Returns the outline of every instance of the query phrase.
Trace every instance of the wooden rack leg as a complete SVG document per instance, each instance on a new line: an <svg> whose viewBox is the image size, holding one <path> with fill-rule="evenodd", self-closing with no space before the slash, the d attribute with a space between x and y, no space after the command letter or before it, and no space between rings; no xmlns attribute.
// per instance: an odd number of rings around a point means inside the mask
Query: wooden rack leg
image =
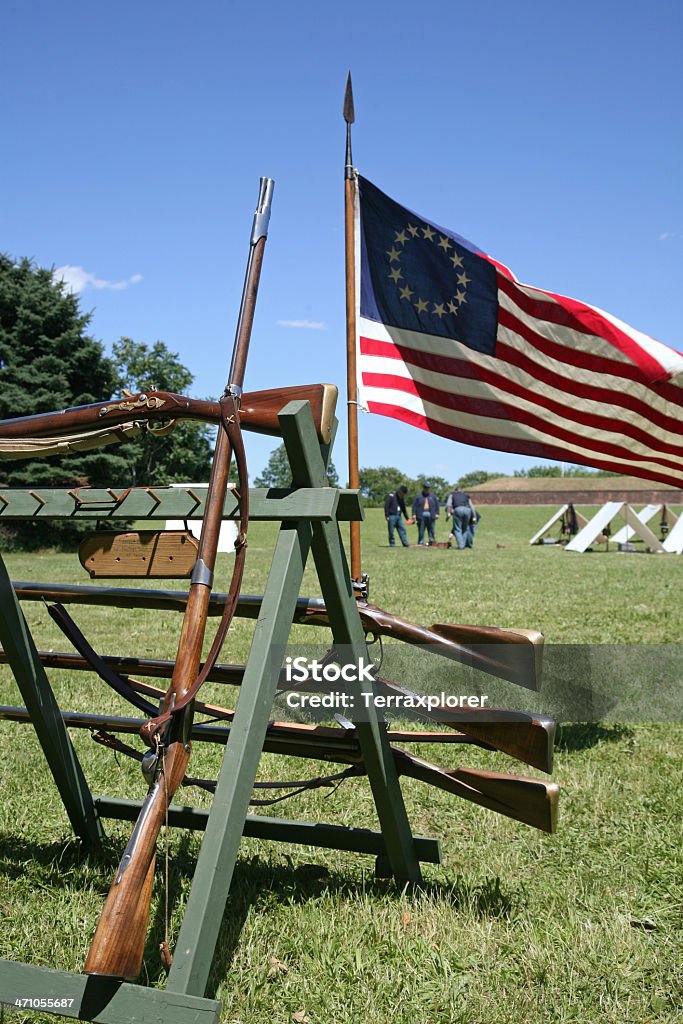
<svg viewBox="0 0 683 1024"><path fill-rule="evenodd" d="M91 850L99 848L104 834L86 779L66 728L61 717L57 702L39 657L30 631L13 589L4 560L0 556L0 640L27 708L31 715L32 722L70 821L76 833Z"/></svg>
<svg viewBox="0 0 683 1024"><path fill-rule="evenodd" d="M358 720L355 724L386 845L392 873L399 881L420 882L421 874L410 825L384 725L380 723L373 708L368 708L366 720ZM363 656L367 665L369 659L364 633L358 612L339 528L336 522L312 524L312 549L323 594L328 610L335 643L349 647L355 662ZM311 412L307 403L291 402L279 416L284 441L293 471L295 485L307 487L328 487L324 461L315 434Z"/></svg>
<svg viewBox="0 0 683 1024"><path fill-rule="evenodd" d="M288 639L310 545L310 524L306 521L282 523L242 684L230 735L216 789L168 979L167 988L172 992L202 995L205 991L264 741L281 666L280 660L272 656L273 648L283 651Z"/></svg>

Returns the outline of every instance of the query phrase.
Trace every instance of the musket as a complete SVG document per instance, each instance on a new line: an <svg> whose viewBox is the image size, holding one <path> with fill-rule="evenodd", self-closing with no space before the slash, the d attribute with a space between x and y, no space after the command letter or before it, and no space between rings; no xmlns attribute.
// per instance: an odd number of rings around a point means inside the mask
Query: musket
<svg viewBox="0 0 683 1024"><path fill-rule="evenodd" d="M267 735L267 744L263 748L266 753L282 754L331 760L324 752L334 750L326 737L320 748L313 748L317 737L308 735L314 730L321 730L336 734L335 739L348 745L351 732L333 727L316 727L299 723L284 723L274 722L269 724ZM138 736L145 719L107 713L62 711L60 713L66 727L93 731L102 730ZM490 746L460 733L453 732L387 729L387 737L391 742L448 745L458 744L473 745L483 749L492 750ZM191 731L191 741L226 744L229 738L229 728L209 722L194 722ZM32 719L27 709L20 706L0 705L0 721L10 721L22 724L31 724ZM281 734L280 729L308 730L304 742L309 742L305 753L295 751L285 741L288 737ZM194 710L208 714L213 718L232 720L234 713L230 710L196 701ZM131 686L143 693L164 695L158 688L142 686L138 680L131 680Z"/></svg>
<svg viewBox="0 0 683 1024"><path fill-rule="evenodd" d="M542 665L543 635L535 630L517 629L459 624L434 624L428 628L394 615L364 601L358 601L358 609L365 633L372 637L387 637L426 648L431 652L533 690L539 689ZM184 611L187 601L187 592L20 581L12 581L18 599L57 601L63 603L101 604L106 606ZM329 615L323 599L302 597L297 600L293 620L296 624L329 626ZM257 618L261 607L262 595L239 594L235 613L240 617ZM210 598L207 611L208 615L221 615L226 599L226 594L214 593Z"/></svg>
<svg viewBox="0 0 683 1024"><path fill-rule="evenodd" d="M415 717L438 722L463 733L471 739L548 773L552 770L555 724L548 716L496 708L454 709L443 707L433 708L424 706L415 711ZM128 684L133 692L156 696L154 688L140 686L134 676L140 675L155 678L171 678L174 662L158 659L130 658L97 655L93 652L84 636L62 606L52 604L49 609L51 615L79 653L75 655L53 652L40 652L39 656L46 667L95 672L111 687L121 694L121 683ZM245 665L214 665L206 676L207 680L235 686L241 686ZM398 695L402 698L414 698L412 691L379 677L376 691L383 695ZM291 688L282 671L277 688L284 691ZM0 663L6 661L4 653L0 651ZM141 705L129 696L131 703Z"/></svg>
<svg viewBox="0 0 683 1024"><path fill-rule="evenodd" d="M81 437L89 433L100 434L111 433L111 442L121 439L126 427L133 424L151 424L162 430L177 421L192 420L218 424L221 420L221 406L219 401L202 400L162 391L148 390L108 401L0 421L0 457L20 447L21 442L51 441L56 443L65 439ZM243 429L274 436L280 433L278 414L287 402L295 400L309 401L318 438L327 445L331 438L337 394L337 386L329 384L311 384L248 392L242 395L240 409L240 423Z"/></svg>
<svg viewBox="0 0 683 1024"><path fill-rule="evenodd" d="M424 627L390 613L370 603L358 601L358 610L366 635L391 638L413 645L432 648L434 652L490 674L533 690L539 689L542 668L543 634L536 630L460 624L434 624ZM329 625L329 616L323 601L318 604L310 600L303 616L294 621L315 625Z"/></svg>
<svg viewBox="0 0 683 1024"><path fill-rule="evenodd" d="M150 787L113 882L86 959L84 972L121 979L135 979L140 972L147 930L156 853L156 843L170 803L185 774L190 755L194 697L207 674L206 668L215 662L232 617L243 572L248 520L248 483L239 412L247 356L272 199L273 180L262 178L251 236L247 268L228 381L220 401L220 423L208 487L197 561L192 577L172 679L158 716L144 723L141 733L152 749L142 768ZM241 516L231 586L205 668L199 670L231 456L237 464Z"/></svg>
<svg viewBox="0 0 683 1024"><path fill-rule="evenodd" d="M399 774L419 781L546 832L553 833L556 827L559 788L557 784L539 779L467 768L448 770L398 747L391 745L390 750ZM342 764L363 766L363 757L359 742L353 732L338 728L272 722L267 729L263 747L265 752L332 762ZM137 733L144 720L64 711L61 716L68 727L128 733ZM226 744L231 730L218 724L193 724L191 735L193 740ZM25 708L0 706L0 720L28 723L31 717ZM389 740L431 742L434 734L400 733L391 730L387 733ZM461 742L469 740L464 736L454 736L454 740ZM213 707L211 714L221 711L231 714L227 710ZM197 784L198 780L182 779L189 785Z"/></svg>

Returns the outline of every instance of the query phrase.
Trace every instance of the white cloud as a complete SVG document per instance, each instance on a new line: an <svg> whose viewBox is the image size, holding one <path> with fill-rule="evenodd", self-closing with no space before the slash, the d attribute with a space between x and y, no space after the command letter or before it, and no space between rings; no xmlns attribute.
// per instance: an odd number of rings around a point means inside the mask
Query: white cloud
<svg viewBox="0 0 683 1024"><path fill-rule="evenodd" d="M54 280L63 280L69 290L73 293L78 294L88 288L116 290L125 290L129 285L139 283L142 279L142 274L135 274L127 278L117 281L102 279L80 266L65 265L54 270Z"/></svg>
<svg viewBox="0 0 683 1024"><path fill-rule="evenodd" d="M281 319L276 322L278 326L293 328L313 330L326 330L327 326L324 322L307 320L305 319L293 320Z"/></svg>

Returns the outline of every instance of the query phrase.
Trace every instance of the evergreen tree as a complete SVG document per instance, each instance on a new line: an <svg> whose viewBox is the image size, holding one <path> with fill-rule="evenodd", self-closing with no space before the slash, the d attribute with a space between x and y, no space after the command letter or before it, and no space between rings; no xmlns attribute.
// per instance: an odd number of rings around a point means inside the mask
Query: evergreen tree
<svg viewBox="0 0 683 1024"><path fill-rule="evenodd" d="M37 267L28 259L15 260L0 253L0 419L22 416L107 400L116 386L114 365L104 354L102 345L87 333L90 315L81 313L77 298L69 292L63 282L54 279L52 271ZM127 475L126 463L115 446L63 457L25 460L4 460L0 465L0 485L28 487L123 484ZM13 546L31 547L70 544L81 531L75 523L38 521L4 525L0 542L5 548Z"/></svg>
<svg viewBox="0 0 683 1024"><path fill-rule="evenodd" d="M114 365L104 354L102 345L86 333L91 315L80 313L77 297L68 292L63 282L54 280L52 271L34 266L29 259L15 260L0 254L0 419L23 416L106 400L113 394L116 379ZM52 486L90 483L94 485L119 482L126 465L114 449L105 448L57 459L10 460L0 463L0 483L16 486Z"/></svg>
<svg viewBox="0 0 683 1024"><path fill-rule="evenodd" d="M29 259L15 260L0 254L0 419L11 418L108 400L125 388L134 392L155 386L161 390L186 393L194 380L191 373L161 341L149 347L124 337L114 345L114 360L105 357L102 345L86 332L92 315L80 312L78 300L51 271L34 265ZM212 453L211 428L202 423L186 422L164 436L147 432L134 440L63 457L23 460L3 460L0 464L0 485L37 488L44 487L155 485L186 480L199 481L208 479ZM29 549L43 546L72 547L89 527L85 522L39 521L1 524L0 546Z"/></svg>

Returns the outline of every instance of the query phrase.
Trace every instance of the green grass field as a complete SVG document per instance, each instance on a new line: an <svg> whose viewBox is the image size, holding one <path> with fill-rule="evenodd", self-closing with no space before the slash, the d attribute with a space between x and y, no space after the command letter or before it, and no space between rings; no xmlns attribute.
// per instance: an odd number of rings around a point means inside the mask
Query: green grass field
<svg viewBox="0 0 683 1024"><path fill-rule="evenodd" d="M682 915L683 725L573 724L560 730L553 777L562 787L558 833L550 837L407 779L403 786L414 832L442 839L443 866L426 866L424 888L412 893L374 879L370 857L244 840L209 987L223 1001L225 1022L257 1024L310 1020L311 1024L529 1024L607 1022L634 1024L683 1022ZM371 575L374 602L422 623L455 621L540 628L553 643L680 643L683 558L597 552L573 556L556 547L529 547L528 540L551 513L546 508L485 508L474 551L388 548L382 510L371 510L363 529L364 567ZM0 773L0 956L79 971L130 826L110 822L105 857L84 861L29 727L0 722L2 750ZM73 613L99 652L163 657L174 655L179 615L81 608ZM312 791L273 811L279 815L375 827L367 782L352 779L330 797ZM117 760L76 730L73 739L94 792L141 798L145 789L136 764ZM62 707L74 710L128 710L105 687L86 674L50 673ZM200 838L196 834L170 833L172 933L177 935ZM7 558L14 579L88 582L75 556L45 554ZM414 750L449 767L470 765L515 772L514 761L485 751L444 746ZM252 525L244 591L257 593L265 583L273 541L273 526ZM156 950L163 932L163 890L160 870L155 890L144 982L164 984ZM41 605L23 605L39 646L67 649ZM264 756L261 777L303 777L317 772L315 764ZM223 660L238 661L247 656L252 623L237 621L230 633ZM216 775L219 753L203 747L192 755L193 774ZM21 703L16 686L4 668L0 677L0 703ZM235 693L212 685L206 698L234 704ZM184 802L206 803L206 796L188 790ZM52 1018L7 1011L10 1020ZM305 593L318 594L311 568ZM218 588L228 579L227 559L218 575ZM295 637L311 641L311 631L298 627Z"/></svg>

